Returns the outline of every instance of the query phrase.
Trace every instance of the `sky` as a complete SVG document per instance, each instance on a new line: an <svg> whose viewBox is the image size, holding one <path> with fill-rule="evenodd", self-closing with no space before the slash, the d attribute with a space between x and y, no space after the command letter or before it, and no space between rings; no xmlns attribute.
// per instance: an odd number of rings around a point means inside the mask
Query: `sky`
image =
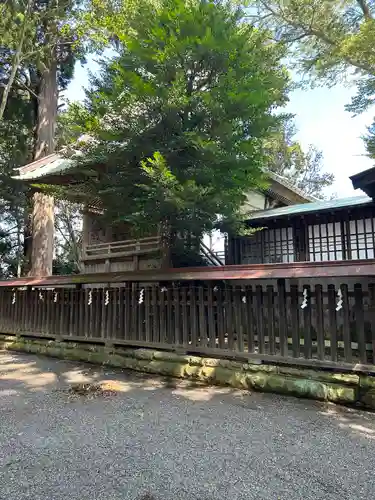
<svg viewBox="0 0 375 500"><path fill-rule="evenodd" d="M328 194L335 193L339 197L359 195L364 194L359 191L354 191L349 176L373 166L373 162L365 156L366 151L361 136L366 134L367 127L372 123L375 113L374 109L355 117L345 110L345 104L348 104L355 93L355 87L349 88L342 85L337 85L332 88L323 87L310 90L297 90L291 93L287 110L295 115L296 126L298 130L297 137L305 149L311 143L323 152L324 169L335 174L335 181Z"/></svg>
<svg viewBox="0 0 375 500"><path fill-rule="evenodd" d="M365 150L361 136L366 133L366 127L370 125L375 115L375 110L367 112L355 117L345 110L345 104L348 104L355 93L355 87L348 88L342 85L338 85L332 88L323 87L309 90L295 90L290 95L290 100L285 111L295 114L295 121L298 132L296 137L305 149L311 144L323 152L323 162L325 170L331 172L335 175L335 181L325 194L329 195L334 194L338 197L354 196L364 194L359 191L354 191L349 176L373 166L372 161L365 156ZM75 76L68 88L65 97L71 100L80 100L84 98L84 87L88 87L88 69L92 72L96 71L98 66L91 58L84 68L79 63L76 67Z"/></svg>

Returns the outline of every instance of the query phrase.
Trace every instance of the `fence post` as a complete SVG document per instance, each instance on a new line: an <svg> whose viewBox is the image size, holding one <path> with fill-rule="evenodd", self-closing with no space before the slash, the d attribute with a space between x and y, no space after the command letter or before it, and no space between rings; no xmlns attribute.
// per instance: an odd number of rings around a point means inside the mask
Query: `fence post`
<svg viewBox="0 0 375 500"><path fill-rule="evenodd" d="M337 328L336 305L336 291L334 285L328 285L328 302L329 318L330 336L329 334L330 340L330 345L331 361L337 361Z"/></svg>
<svg viewBox="0 0 375 500"><path fill-rule="evenodd" d="M290 299L291 311L290 313L291 317L292 349L293 353L293 357L300 357L300 339L299 316L299 301L298 303L299 294L298 285L290 285Z"/></svg>
<svg viewBox="0 0 375 500"><path fill-rule="evenodd" d="M278 299L279 321L279 329L280 347L281 355L287 358L288 354L288 345L287 326L286 303L286 290L285 279L280 279L277 281Z"/></svg>
<svg viewBox="0 0 375 500"><path fill-rule="evenodd" d="M323 307L323 300L322 285L317 284L315 287L316 317L317 333L317 352L319 360L324 360L325 352L324 326Z"/></svg>
<svg viewBox="0 0 375 500"><path fill-rule="evenodd" d="M312 332L311 309L311 290L309 285L305 285L303 288L306 290L307 306L303 309L304 337L304 353L305 359L312 359Z"/></svg>
<svg viewBox="0 0 375 500"><path fill-rule="evenodd" d="M361 363L367 363L366 346L364 328L364 319L363 296L362 285L358 283L354 285L355 316L355 323L357 338L359 355Z"/></svg>
<svg viewBox="0 0 375 500"><path fill-rule="evenodd" d="M344 284L342 286L341 284L342 300L343 328L344 352L345 361L350 363L352 360L352 349L351 345L350 324L349 308L350 306L349 302L348 289L348 285Z"/></svg>

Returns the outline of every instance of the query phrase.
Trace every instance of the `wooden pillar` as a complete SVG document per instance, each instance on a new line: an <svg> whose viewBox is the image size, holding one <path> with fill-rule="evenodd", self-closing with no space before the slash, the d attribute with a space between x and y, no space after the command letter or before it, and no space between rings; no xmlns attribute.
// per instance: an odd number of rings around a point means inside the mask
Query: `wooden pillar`
<svg viewBox="0 0 375 500"><path fill-rule="evenodd" d="M54 199L50 196L36 191L33 197L32 230L33 237L32 240L31 263L31 269L28 276L36 277L40 277L52 275L52 269L54 249Z"/></svg>
<svg viewBox="0 0 375 500"><path fill-rule="evenodd" d="M86 208L84 210L82 214L82 250L84 254L86 248L90 243L91 220L91 215Z"/></svg>
<svg viewBox="0 0 375 500"><path fill-rule="evenodd" d="M293 234L295 253L295 258L297 262L304 261L309 261L309 251L308 230L308 226L303 218L299 218L293 222Z"/></svg>
<svg viewBox="0 0 375 500"><path fill-rule="evenodd" d="M84 260L86 254L86 249L87 247L90 243L90 236L92 225L92 217L89 211L88 211L86 207L83 211L82 216L82 250L81 255ZM84 261L83 262L82 260L81 265L82 272L85 272L85 266Z"/></svg>

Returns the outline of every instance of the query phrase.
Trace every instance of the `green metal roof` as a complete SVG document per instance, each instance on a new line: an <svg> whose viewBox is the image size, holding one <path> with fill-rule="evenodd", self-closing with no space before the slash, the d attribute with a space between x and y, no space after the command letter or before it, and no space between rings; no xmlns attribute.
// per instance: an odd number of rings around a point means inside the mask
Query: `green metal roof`
<svg viewBox="0 0 375 500"><path fill-rule="evenodd" d="M370 204L373 203L373 199L365 195L355 197L332 199L308 203L298 204L272 209L253 212L248 218L249 221L253 221L280 218L291 216L301 215L314 212L318 212L330 210L335 210L343 208Z"/></svg>

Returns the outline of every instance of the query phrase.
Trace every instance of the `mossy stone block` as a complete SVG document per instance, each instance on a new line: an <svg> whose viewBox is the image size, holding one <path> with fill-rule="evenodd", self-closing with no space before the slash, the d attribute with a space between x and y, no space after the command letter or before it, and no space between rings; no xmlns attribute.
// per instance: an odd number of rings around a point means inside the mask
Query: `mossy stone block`
<svg viewBox="0 0 375 500"><path fill-rule="evenodd" d="M202 358L203 366L212 367L216 367L220 365L220 360L216 358Z"/></svg>
<svg viewBox="0 0 375 500"><path fill-rule="evenodd" d="M364 393L362 393L360 397L360 401L366 408L375 409L375 388L368 388L370 389L366 389Z"/></svg>
<svg viewBox="0 0 375 500"><path fill-rule="evenodd" d="M179 354L171 352L155 351L153 351L153 359L156 360L166 361L170 362L179 363L188 363L190 358L190 356L179 355Z"/></svg>
<svg viewBox="0 0 375 500"><path fill-rule="evenodd" d="M267 383L269 376L269 375L265 373L260 372L258 373L247 373L247 380L248 386L256 390L266 390Z"/></svg>
<svg viewBox="0 0 375 500"><path fill-rule="evenodd" d="M240 389L249 389L249 384L247 374L243 372L235 372L231 371L231 375L229 381L229 385L232 387Z"/></svg>
<svg viewBox="0 0 375 500"><path fill-rule="evenodd" d="M128 370L135 369L136 369L137 363L138 360L137 360L134 358L122 356L123 357L123 361L122 366L124 369L130 369Z"/></svg>
<svg viewBox="0 0 375 500"><path fill-rule="evenodd" d="M332 402L339 403L343 403L347 404L357 402L357 389L353 387L346 386L342 386L337 384L338 385L327 385L327 399Z"/></svg>
<svg viewBox="0 0 375 500"><path fill-rule="evenodd" d="M153 360L148 363L145 368L147 372L152 373L164 375L173 375L174 369L175 367L179 368L179 370L176 370L175 373L180 373L181 369L177 363L171 362L163 360Z"/></svg>
<svg viewBox="0 0 375 500"><path fill-rule="evenodd" d="M203 358L202 358L198 356L189 356L189 364L193 366L202 366L203 364Z"/></svg>
<svg viewBox="0 0 375 500"><path fill-rule="evenodd" d="M214 381L215 377L215 372L217 368L216 366L204 366L200 368L199 373L199 378L204 381L209 382L210 382Z"/></svg>
<svg viewBox="0 0 375 500"><path fill-rule="evenodd" d="M276 366L264 364L257 364L250 362L248 363L242 364L242 369L249 372L253 372L258 373L258 372L269 373L277 373L278 369L278 367Z"/></svg>
<svg viewBox="0 0 375 500"><path fill-rule="evenodd" d="M264 389L265 391L286 394L288 393L288 387L287 382L285 377L275 374L271 373L266 375L266 383Z"/></svg>
<svg viewBox="0 0 375 500"><path fill-rule="evenodd" d="M371 376L361 375L360 377L359 384L361 388L374 388L375 390L375 377Z"/></svg>
<svg viewBox="0 0 375 500"><path fill-rule="evenodd" d="M116 351L120 354L125 357L132 358L134 358L137 350L131 349L124 347L119 347L121 346L117 347L116 346Z"/></svg>
<svg viewBox="0 0 375 500"><path fill-rule="evenodd" d="M123 368L125 364L125 360L124 356L122 356L116 353L114 353L110 355L110 364L111 366Z"/></svg>
<svg viewBox="0 0 375 500"><path fill-rule="evenodd" d="M46 353L51 356L54 357L64 359L65 353L63 348L59 346L47 346L46 349Z"/></svg>
<svg viewBox="0 0 375 500"><path fill-rule="evenodd" d="M243 371L243 363L241 362L236 361L232 360L220 359L219 362L219 366L221 366L228 369L239 372Z"/></svg>
<svg viewBox="0 0 375 500"><path fill-rule="evenodd" d="M67 359L75 361L82 361L87 362L91 361L91 353L88 351L79 349L75 350L69 349L64 351L65 359Z"/></svg>
<svg viewBox="0 0 375 500"><path fill-rule="evenodd" d="M100 364L106 364L106 363L108 360L108 355L103 350L100 352L90 352L88 358L91 363Z"/></svg>
<svg viewBox="0 0 375 500"><path fill-rule="evenodd" d="M325 400L327 397L327 391L326 387L322 382L306 379L300 379L290 378L284 377L284 393L294 395L298 397L302 397L315 399L320 400Z"/></svg>
<svg viewBox="0 0 375 500"><path fill-rule="evenodd" d="M151 361L154 357L155 352L153 350L145 349L138 349L134 352L134 356L136 359L143 360L147 360Z"/></svg>
<svg viewBox="0 0 375 500"><path fill-rule="evenodd" d="M232 370L222 367L217 367L215 371L214 377L215 381L218 385L230 385L230 381L233 374Z"/></svg>
<svg viewBox="0 0 375 500"><path fill-rule="evenodd" d="M173 376L174 377L183 378L185 375L185 370L187 366L190 366L188 364L174 363L169 363L170 367L169 368L169 375Z"/></svg>
<svg viewBox="0 0 375 500"><path fill-rule="evenodd" d="M190 365L185 365L184 370L184 374L186 377L193 378L199 378L200 373L200 367L198 366L192 366L189 364Z"/></svg>
<svg viewBox="0 0 375 500"><path fill-rule="evenodd" d="M283 366L278 366L278 373L284 375L291 376L297 378L309 379L314 380L330 382L335 383L341 383L357 385L359 381L359 376L355 374L347 373L340 373L334 372L293 367Z"/></svg>
<svg viewBox="0 0 375 500"><path fill-rule="evenodd" d="M146 360L138 359L133 360L135 361L134 367L133 369L137 371L147 371L147 366L149 365L150 361Z"/></svg>
<svg viewBox="0 0 375 500"><path fill-rule="evenodd" d="M4 348L8 350L12 350L15 351L19 350L21 351L25 351L26 349L25 343L21 342L8 342L3 345L3 349Z"/></svg>

